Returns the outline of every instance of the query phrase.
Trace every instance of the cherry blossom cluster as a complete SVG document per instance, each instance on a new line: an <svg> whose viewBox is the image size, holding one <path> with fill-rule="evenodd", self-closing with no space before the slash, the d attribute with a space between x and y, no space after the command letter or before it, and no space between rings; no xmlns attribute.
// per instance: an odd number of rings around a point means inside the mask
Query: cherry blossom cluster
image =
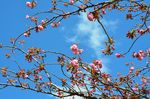
<svg viewBox="0 0 150 99"><path fill-rule="evenodd" d="M149 85L150 79L146 74L149 69L148 65L140 69L136 69L135 64L134 66L130 66L128 75L120 75L116 77L118 78L113 79L110 74L102 71L103 65L102 60L98 59L93 60L90 64L83 61L79 54L83 54L83 49L80 49L77 44L70 45L70 48L75 57L70 57L64 54L55 52L41 50L41 48L29 48L27 52L20 49L25 55L25 59L29 62L35 61L34 67L28 71L24 69L18 63L19 71L15 72L10 71L7 67L1 68L1 72L2 76L6 78L6 84L13 86L16 86L21 88L30 89L39 92L47 94L51 94L60 98L62 98L66 95L74 96L75 95L83 97L87 99L95 99L98 97L106 99L136 99L147 98L150 93ZM115 9L121 11L127 11L126 19L133 20L137 15L144 24L136 24L137 28L133 28L125 35L130 39L134 40L137 35L142 36L145 34L150 32L150 27L147 21L149 20L149 9L148 5L143 2L138 1L134 0L128 0L122 3L128 3L123 5L120 0L112 0L105 2L99 2L99 0L92 2L92 0L51 0L50 8L47 11L39 12L30 16L31 15L26 15L26 19L30 20L35 25L29 27L27 31L22 34L26 37L30 37L32 30L35 32L40 32L44 30L49 24L53 28L60 26L60 22L64 19L71 17L71 15L80 15L80 12L85 12L87 15L87 19L92 22L97 20L99 24L103 29L108 39L105 41L106 49L102 50L102 53L106 55L111 55L115 49L114 44L114 40L112 36L108 36L112 33L107 33L107 30L101 21L101 20L106 13L106 11L108 15L108 10L110 11ZM46 69L48 65L56 65L55 64L60 65L61 71L64 75L63 78L60 78L59 75L54 74ZM142 61L146 56L150 58L150 48L146 51L141 50L138 52L134 52L132 57ZM47 53L58 55L57 62L53 64L49 64L45 59ZM32 9L37 6L37 2L33 0L30 2L26 2L26 7ZM20 48L15 44L20 36L16 39L12 39L11 43L15 45L6 48L13 49L12 52ZM50 14L49 18L47 17L41 21L39 14L44 14L46 13ZM71 9L67 10L66 9L62 9L57 5L62 5L66 8L70 6L77 9L72 11ZM118 58L124 57L126 55L124 54L117 53L114 55ZM57 82L53 80L53 78L59 81L56 85L54 83ZM10 58L10 54L6 54L6 58ZM83 88L87 91L84 92L79 88ZM76 86L78 87L79 91L76 90ZM23 82L29 80L29 82L25 83ZM146 13L146 17L142 15ZM3 47L0 43L0 48ZM137 79L140 79L137 83ZM130 52L130 50L126 53ZM63 85L60 87L58 86Z"/></svg>
<svg viewBox="0 0 150 99"><path fill-rule="evenodd" d="M28 52L25 56L25 58L28 62L32 62L33 56L35 58L42 59L42 57L38 55L43 51L39 48L30 48L29 47Z"/></svg>
<svg viewBox="0 0 150 99"><path fill-rule="evenodd" d="M143 60L143 58L147 56L150 57L150 48L146 51L141 50L138 52L134 52L133 54L133 58L137 58L139 60Z"/></svg>
<svg viewBox="0 0 150 99"><path fill-rule="evenodd" d="M149 26L145 29L132 29L130 32L129 30L126 36L127 36L127 37L132 39L136 37L137 34L144 35L145 33L149 33L150 31L150 26Z"/></svg>
<svg viewBox="0 0 150 99"><path fill-rule="evenodd" d="M83 51L83 49L79 49L77 44L73 44L70 48L75 55L81 54Z"/></svg>

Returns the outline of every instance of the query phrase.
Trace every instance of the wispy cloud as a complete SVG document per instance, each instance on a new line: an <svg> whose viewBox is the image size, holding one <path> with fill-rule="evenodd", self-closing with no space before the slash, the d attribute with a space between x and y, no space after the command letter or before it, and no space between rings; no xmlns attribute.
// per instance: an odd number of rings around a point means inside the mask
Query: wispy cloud
<svg viewBox="0 0 150 99"><path fill-rule="evenodd" d="M94 54L99 60L100 58L103 62L104 68L103 66L103 71L105 72L109 72L109 69L104 65L107 65L109 62L110 61L102 57L101 51L103 47L104 49L104 43L106 39L106 35L104 34L103 30L100 26L96 21L94 22L90 22L87 18L86 13L82 13L79 17L79 21L76 26L75 29L77 29L73 32L76 32L76 35L71 37L72 38L67 38L67 42L68 41L72 43L79 43L85 45L93 50L96 53ZM110 21L102 20L102 22L103 22L105 26L110 27L109 30L109 31L113 31L116 30L118 21ZM83 99L82 97L76 96L73 98L78 99ZM63 99L71 99L74 97L70 96L72 97L67 97ZM82 90L84 90L83 88Z"/></svg>
<svg viewBox="0 0 150 99"><path fill-rule="evenodd" d="M77 23L76 30L76 35L72 37L67 39L67 41L75 43L82 43L83 45L87 45L87 47L91 48L95 53L95 54L98 59L102 59L104 64L105 65L107 64L109 60L102 57L101 51L104 47L104 43L106 39L106 35L104 34L103 30L98 23L99 22L92 22L87 19L87 15L86 13L82 13L79 17L79 22ZM113 31L116 30L118 21L117 20L113 21L109 20L105 21L107 20L102 20L102 21L106 27L110 27L109 30L109 31ZM107 71L109 71L106 66L105 67L104 65L103 71L109 72Z"/></svg>

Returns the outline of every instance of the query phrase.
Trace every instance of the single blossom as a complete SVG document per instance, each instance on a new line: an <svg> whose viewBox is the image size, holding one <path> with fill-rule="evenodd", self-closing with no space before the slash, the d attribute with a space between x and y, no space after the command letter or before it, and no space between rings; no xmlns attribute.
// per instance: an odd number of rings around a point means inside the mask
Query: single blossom
<svg viewBox="0 0 150 99"><path fill-rule="evenodd" d="M87 14L87 17L89 21L94 21L95 18L94 17L93 12L92 14L91 12Z"/></svg>
<svg viewBox="0 0 150 99"><path fill-rule="evenodd" d="M70 4L73 5L75 2L75 0L70 0Z"/></svg>
<svg viewBox="0 0 150 99"><path fill-rule="evenodd" d="M74 59L70 61L70 63L73 67L77 69L79 65L78 60L76 59Z"/></svg>
<svg viewBox="0 0 150 99"><path fill-rule="evenodd" d="M94 59L93 64L100 68L102 68L102 60L95 60Z"/></svg>
<svg viewBox="0 0 150 99"><path fill-rule="evenodd" d="M133 65L131 68L130 66L130 70L133 71L134 69Z"/></svg>
<svg viewBox="0 0 150 99"><path fill-rule="evenodd" d="M40 31L44 29L45 28L41 25L38 25L37 29L38 27L38 31Z"/></svg>
<svg viewBox="0 0 150 99"><path fill-rule="evenodd" d="M26 2L26 6L30 8L33 8L38 4L34 1L30 2Z"/></svg>
<svg viewBox="0 0 150 99"><path fill-rule="evenodd" d="M91 94L91 95L97 90L93 89L88 92Z"/></svg>
<svg viewBox="0 0 150 99"><path fill-rule="evenodd" d="M26 15L26 19L29 19L31 17L28 15Z"/></svg>
<svg viewBox="0 0 150 99"><path fill-rule="evenodd" d="M30 2L26 2L26 6L30 8L32 8L32 3Z"/></svg>
<svg viewBox="0 0 150 99"><path fill-rule="evenodd" d="M75 44L74 44L69 48L73 51L78 51L78 46Z"/></svg>
<svg viewBox="0 0 150 99"><path fill-rule="evenodd" d="M29 37L30 35L31 34L27 32L25 33L24 34L25 37Z"/></svg>
<svg viewBox="0 0 150 99"><path fill-rule="evenodd" d="M102 9L102 14L106 14L106 13L105 9Z"/></svg>

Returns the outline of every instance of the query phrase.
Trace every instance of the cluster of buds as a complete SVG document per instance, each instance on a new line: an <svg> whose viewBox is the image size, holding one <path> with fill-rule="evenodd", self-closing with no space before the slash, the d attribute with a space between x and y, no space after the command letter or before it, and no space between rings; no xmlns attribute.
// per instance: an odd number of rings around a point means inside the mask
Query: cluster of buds
<svg viewBox="0 0 150 99"><path fill-rule="evenodd" d="M119 54L121 53L117 53L114 55L118 58L120 58L124 55Z"/></svg>
<svg viewBox="0 0 150 99"><path fill-rule="evenodd" d="M130 32L129 30L126 36L129 38L134 39L132 38L136 37L137 34L143 35L148 32L150 31L150 26L149 26L145 29L132 29Z"/></svg>
<svg viewBox="0 0 150 99"><path fill-rule="evenodd" d="M36 58L40 59L42 58L38 55L41 51L41 49L39 48L30 48L29 47L28 52L25 57L25 58L28 62L32 62L32 56L34 56Z"/></svg>
<svg viewBox="0 0 150 99"><path fill-rule="evenodd" d="M21 77L24 79L28 78L29 75L26 73L24 69L22 69L17 73L16 74L16 75L18 78Z"/></svg>
<svg viewBox="0 0 150 99"><path fill-rule="evenodd" d="M51 26L54 28L59 26L60 24L60 22L54 22L50 24L52 25Z"/></svg>
<svg viewBox="0 0 150 99"><path fill-rule="evenodd" d="M98 73L99 69L102 68L102 61L100 60L94 60L90 65L92 70L92 74L94 74Z"/></svg>
<svg viewBox="0 0 150 99"><path fill-rule="evenodd" d="M110 76L110 74L104 73L102 73L101 76L102 77L104 81L109 82L111 81Z"/></svg>

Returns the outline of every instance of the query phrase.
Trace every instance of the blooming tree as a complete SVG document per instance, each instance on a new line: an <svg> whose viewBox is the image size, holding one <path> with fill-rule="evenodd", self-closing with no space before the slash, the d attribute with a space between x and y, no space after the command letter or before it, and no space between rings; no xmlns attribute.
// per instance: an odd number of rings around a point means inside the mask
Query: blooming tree
<svg viewBox="0 0 150 99"><path fill-rule="evenodd" d="M46 11L37 12L32 15L26 15L26 19L33 23L28 29L20 34L15 38L11 38L11 44L6 46L4 41L0 45L1 49L9 50L10 52L4 55L9 59L18 52L22 53L25 59L28 63L32 65L30 69L27 69L18 63L18 59L14 61L18 67L18 70L15 69L13 70L8 67L0 67L2 79L4 80L0 80L0 88L2 89L11 86L24 89L42 93L47 94L61 98L70 97L73 99L76 96L82 97L84 99L148 99L150 95L150 79L149 75L150 67L149 62L150 52L150 48L146 49L142 49L136 52L135 53L132 49L136 42L143 36L148 36L150 32L150 23L149 25L150 17L150 5L144 0L95 0L51 0L50 8ZM25 38L30 39L33 33L37 33L45 30L49 25L54 28L60 27L64 20L73 16L80 16L82 13L86 13L88 20L92 22L97 22L102 29L103 29L107 39L104 44L105 44L105 49L100 49L102 54L106 56L110 56L114 55L118 58L126 58L126 55L131 53L130 57L135 58L139 61L147 60L145 64L141 67L137 67L132 63L126 63L129 67L129 72L126 74L120 74L116 77L112 77L112 75L101 70L104 66L102 60L96 59L89 63L83 61L80 55L85 52L79 45L75 43L70 46L70 53L74 53L74 56L69 56L61 52L57 52L35 47L31 47L26 50L20 47L20 44L24 44L25 40L20 40L20 38ZM111 13L114 9L120 13L125 13L126 20L138 20L138 23L135 23L135 26L130 28L126 35L127 39L132 40L132 43L126 52L122 53L114 53L115 49L115 39L113 39L112 34L108 32L101 20L107 14ZM59 65L60 70L63 77L59 77L60 75L54 74L46 68L50 65ZM24 5L29 9L35 9L38 5L38 1L30 0ZM55 64L48 63L44 61L48 58L48 54L53 54L57 56L56 61L58 62ZM39 19L40 15L49 13L50 15L46 17L42 20ZM69 11L65 9L70 7ZM150 42L146 42L147 45ZM57 82L54 81L57 80Z"/></svg>

